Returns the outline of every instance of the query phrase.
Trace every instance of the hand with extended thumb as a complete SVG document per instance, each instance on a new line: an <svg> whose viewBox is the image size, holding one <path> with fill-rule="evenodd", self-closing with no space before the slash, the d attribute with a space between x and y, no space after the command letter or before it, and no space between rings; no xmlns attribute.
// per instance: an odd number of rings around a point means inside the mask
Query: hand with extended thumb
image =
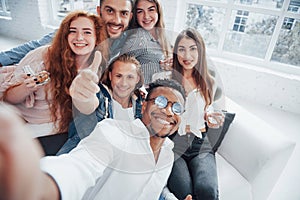
<svg viewBox="0 0 300 200"><path fill-rule="evenodd" d="M96 51L95 54L94 59L92 63L88 68L81 70L72 82L69 90L74 104L80 112L86 113L86 109L90 112L95 111L92 109L95 109L98 105L98 100L96 96L96 93L100 91L100 89L98 85L99 79L97 73L102 60L100 51Z"/></svg>

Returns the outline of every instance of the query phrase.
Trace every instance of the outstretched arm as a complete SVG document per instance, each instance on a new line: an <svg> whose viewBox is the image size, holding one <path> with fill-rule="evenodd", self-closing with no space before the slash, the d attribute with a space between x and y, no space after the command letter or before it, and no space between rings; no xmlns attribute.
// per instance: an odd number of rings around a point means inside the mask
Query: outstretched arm
<svg viewBox="0 0 300 200"><path fill-rule="evenodd" d="M26 200L49 199L59 199L59 191L56 184L52 178L41 171L39 165L39 161L42 155L42 150L36 141L32 140L29 133L23 123L18 116L16 110L4 103L0 103L0 163L0 198L7 200L20 200L18 199Z"/></svg>

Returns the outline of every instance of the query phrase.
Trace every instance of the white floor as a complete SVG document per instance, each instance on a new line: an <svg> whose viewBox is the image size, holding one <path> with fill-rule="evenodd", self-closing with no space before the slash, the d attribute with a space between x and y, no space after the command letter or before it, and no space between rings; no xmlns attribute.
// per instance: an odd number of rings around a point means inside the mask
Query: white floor
<svg viewBox="0 0 300 200"><path fill-rule="evenodd" d="M233 99L231 96L231 99L258 116L263 119L271 125L278 129L290 139L298 143L289 161L278 182L268 200L300 200L300 191L299 187L300 175L300 114L296 114L284 111L270 107L259 105L243 99ZM24 42L25 41L8 38L5 38L0 36L0 51L8 49Z"/></svg>

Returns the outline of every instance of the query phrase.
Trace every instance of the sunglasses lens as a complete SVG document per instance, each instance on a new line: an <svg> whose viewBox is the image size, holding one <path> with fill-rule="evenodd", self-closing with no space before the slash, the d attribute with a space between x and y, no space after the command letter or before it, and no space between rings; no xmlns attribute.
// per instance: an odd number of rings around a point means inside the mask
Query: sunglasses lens
<svg viewBox="0 0 300 200"><path fill-rule="evenodd" d="M158 96L154 99L154 103L160 108L166 108L168 104L169 103L167 98L164 96ZM172 112L177 115L181 115L183 111L183 108L181 104L177 102L174 102L172 105Z"/></svg>
<svg viewBox="0 0 300 200"><path fill-rule="evenodd" d="M175 103L174 102L172 106L172 110L175 114L180 115L181 114L183 109L182 110L182 105L180 103L176 102Z"/></svg>
<svg viewBox="0 0 300 200"><path fill-rule="evenodd" d="M168 103L168 99L167 101L166 97L163 96L159 96L155 98L155 104L160 108L165 108L167 105Z"/></svg>

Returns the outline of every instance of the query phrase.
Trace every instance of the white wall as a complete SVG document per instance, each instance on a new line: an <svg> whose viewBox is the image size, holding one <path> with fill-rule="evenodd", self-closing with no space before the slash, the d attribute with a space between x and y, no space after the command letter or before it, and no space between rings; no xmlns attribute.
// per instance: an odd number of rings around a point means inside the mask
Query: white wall
<svg viewBox="0 0 300 200"><path fill-rule="evenodd" d="M3 18L0 17L0 35L2 35L20 39L25 40L29 40L38 39L47 33L51 32L52 28L47 25L47 17L49 16L49 12L48 1L42 0L10 0L8 1L11 12L11 19ZM174 24L174 19L176 12L177 6L176 1L172 0L162 0L163 9L166 10L164 18L165 18L166 28L173 30Z"/></svg>
<svg viewBox="0 0 300 200"><path fill-rule="evenodd" d="M300 114L300 77L294 75L286 74L261 67L251 65L247 65L226 60L212 57L214 63L222 80L225 94L232 99L244 99L248 101L258 103L266 106L270 106L282 110Z"/></svg>
<svg viewBox="0 0 300 200"><path fill-rule="evenodd" d="M20 39L27 40L37 39L47 33L51 31L51 29L44 27L41 23L40 11L41 9L43 14L48 11L46 7L47 5L44 0L42 1L43 5L39 4L38 0L10 0L8 1L11 11L11 19L4 18L0 18L0 34L3 35ZM42 9L38 6L44 6L44 9Z"/></svg>
<svg viewBox="0 0 300 200"><path fill-rule="evenodd" d="M223 81L226 96L227 94L231 99L242 98L268 106L272 106L276 108L293 112L300 113L300 79L299 77L278 73L255 66L244 65L220 59L212 58ZM51 31L51 29L44 26L47 21L48 12L47 1L43 0L8 0L11 11L12 19L10 20L0 18L0 35L5 35L11 37L27 40L36 39ZM183 9L184 3L180 0L161 0L163 5L165 22L167 30L179 30L182 28L177 26L176 20L184 20L184 16L179 16L175 13L182 13L178 11ZM39 13L43 13L41 18Z"/></svg>

